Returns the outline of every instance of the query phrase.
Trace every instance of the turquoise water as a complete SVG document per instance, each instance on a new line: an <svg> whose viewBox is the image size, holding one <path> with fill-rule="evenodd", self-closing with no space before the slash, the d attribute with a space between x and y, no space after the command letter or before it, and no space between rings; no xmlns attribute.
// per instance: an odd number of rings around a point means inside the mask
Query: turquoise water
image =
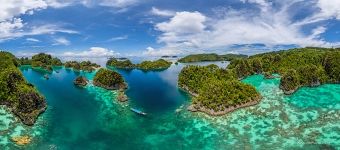
<svg viewBox="0 0 340 150"><path fill-rule="evenodd" d="M35 126L29 127L23 125L3 107L0 108L0 149L16 149L20 148L31 149L131 149L159 149L163 150L172 149L288 149L297 148L318 149L327 147L340 148L340 85L325 85L315 88L302 88L291 96L285 96L278 87L279 79L264 80L262 75L257 75L246 78L243 82L252 84L264 97L260 104L233 112L221 117L210 117L204 114L187 112L185 108L190 102L190 97L185 93L179 90L176 85L177 76L183 65L173 65L167 70L159 72L144 72L137 70L126 71L118 70L124 77L130 86L126 93L130 99L127 103L121 103L116 100L117 93L96 87L90 84L84 88L75 87L72 82L80 73L92 80L94 73L75 72L62 68L58 69L60 73L51 73L49 81L43 78L43 73L34 71L29 68L21 68L26 79L37 87L40 92L46 97L48 104L48 109L38 120ZM9 140L16 135L30 135L33 139L31 144L24 146L16 146ZM134 107L144 110L149 116L143 117L135 114L128 109Z"/></svg>

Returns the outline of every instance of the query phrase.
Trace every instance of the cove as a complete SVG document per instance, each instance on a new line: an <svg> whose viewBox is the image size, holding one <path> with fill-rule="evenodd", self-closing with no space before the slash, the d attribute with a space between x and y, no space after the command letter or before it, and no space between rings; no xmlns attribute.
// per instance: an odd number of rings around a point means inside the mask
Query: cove
<svg viewBox="0 0 340 150"><path fill-rule="evenodd" d="M263 97L262 101L258 105L238 110L221 117L210 117L201 113L192 113L185 110L190 101L190 96L177 88L177 77L179 72L184 65L173 65L167 70L156 72L145 72L138 70L116 70L122 74L129 85L127 93L130 99L127 103L121 103L115 100L117 93L95 87L91 84L84 88L80 88L73 85L73 80L79 75L84 75L91 80L95 73L76 72L62 68L56 68L60 73L53 73L48 81L43 78L44 73L34 71L28 67L22 67L21 70L28 81L36 86L41 93L47 98L48 109L38 120L36 126L28 127L23 125L4 108L0 108L0 149L16 149L19 148L10 141L11 137L17 135L30 135L34 137L32 143L20 148L33 149L116 149L224 149L228 148L241 149L262 149L323 148L328 147L339 148L340 131L338 127L340 126L340 85L332 84L323 85L316 88L302 88L291 96L287 96L278 88L280 79L263 79L262 75L250 76L242 81L256 87ZM128 109L131 107L139 108L151 115L144 117L135 114Z"/></svg>

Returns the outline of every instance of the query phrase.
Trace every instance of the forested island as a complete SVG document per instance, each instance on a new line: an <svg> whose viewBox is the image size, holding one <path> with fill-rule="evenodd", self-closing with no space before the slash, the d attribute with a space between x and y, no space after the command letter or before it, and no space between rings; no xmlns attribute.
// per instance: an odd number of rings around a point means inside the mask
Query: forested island
<svg viewBox="0 0 340 150"><path fill-rule="evenodd" d="M213 53L209 54L194 54L186 56L178 60L178 62L183 63L197 62L208 61L230 61L236 59L242 58L246 58L248 57L247 55L237 54L230 54L220 55Z"/></svg>
<svg viewBox="0 0 340 150"><path fill-rule="evenodd" d="M132 69L136 67L136 65L131 62L131 61L126 58L127 59L121 59L111 58L107 61L106 65L109 66L110 66L120 69Z"/></svg>
<svg viewBox="0 0 340 150"><path fill-rule="evenodd" d="M125 89L127 88L127 84L125 82L122 76L118 73L114 71L102 68L101 68L96 74L93 80L93 84L100 87L104 88L108 90L120 90Z"/></svg>
<svg viewBox="0 0 340 150"><path fill-rule="evenodd" d="M83 61L79 63L80 62L74 61L67 61L66 63L65 61L65 65L64 63L65 68L71 68L75 71L82 71L80 70L84 71L91 72L95 70L95 69L100 67L101 66L95 63L93 63L89 61Z"/></svg>
<svg viewBox="0 0 340 150"><path fill-rule="evenodd" d="M51 55L43 53L39 53L39 54L34 55L33 54L32 59L26 58L28 57L24 58L18 59L19 64L22 65L30 65L35 69L41 69L45 70L49 72L52 72L53 70L52 66L62 66L63 64L60 59L56 58L57 57L52 57Z"/></svg>
<svg viewBox="0 0 340 150"><path fill-rule="evenodd" d="M46 110L47 106L45 99L42 95L40 95L34 86L26 81L22 74L18 68L21 62L17 60L14 55L7 52L0 52L0 61L1 59L0 68L0 105L6 105L10 110L14 114L26 125L33 125L40 114ZM49 56L46 61L50 60ZM35 57L35 61L38 59ZM39 60L44 60L43 58Z"/></svg>
<svg viewBox="0 0 340 150"><path fill-rule="evenodd" d="M225 69L220 68L215 65L210 65L208 66L186 66L180 73L178 83L181 88L189 92L193 96L192 105L190 105L188 109L191 111L200 111L206 113L210 115L223 115L236 109L257 104L261 100L261 95L256 91L254 87L243 83L235 78L233 73Z"/></svg>
<svg viewBox="0 0 340 150"><path fill-rule="evenodd" d="M93 84L96 86L104 88L108 90L118 90L118 94L117 99L122 102L123 102L127 101L128 97L126 95L124 91L128 88L127 84L124 80L122 76L122 75L117 72L110 70L102 68L96 73L96 74L93 80Z"/></svg>
<svg viewBox="0 0 340 150"><path fill-rule="evenodd" d="M298 88L304 86L308 86L312 87L327 83L339 83L340 79L340 49L315 48L312 47L308 48L303 48L279 51L255 55L250 57L247 59L241 59L233 61L231 63L228 67L228 69L235 73L238 78L241 79L250 75L257 74L271 74L276 73L281 75L280 88L287 94L291 94L295 92Z"/></svg>
<svg viewBox="0 0 340 150"><path fill-rule="evenodd" d="M162 70L166 69L170 67L172 63L163 59L159 59L155 61L144 61L139 64L134 64L129 60L127 59L123 60L119 60L115 58L111 58L107 61L106 65L112 67L114 67L120 69L139 69L147 71L152 70Z"/></svg>
<svg viewBox="0 0 340 150"><path fill-rule="evenodd" d="M30 65L35 69L41 69L51 72L53 71L53 67L58 66L64 66L67 68L72 68L76 71L82 71L80 70L91 72L100 67L100 65L93 63L89 61L84 61L80 62L74 61L68 61L63 64L60 59L59 59L48 54L42 53L38 53L40 54L33 55L31 59L27 58L28 57L23 57L17 60L20 65Z"/></svg>
<svg viewBox="0 0 340 150"><path fill-rule="evenodd" d="M170 67L172 63L163 59L159 59L155 61L144 61L139 64L137 64L137 68L143 70L164 70Z"/></svg>
<svg viewBox="0 0 340 150"><path fill-rule="evenodd" d="M268 78L273 78L272 74L278 74L281 76L280 87L284 92L286 94L293 94L299 87L306 86L312 87L327 83L339 83L340 79L340 49L315 48L311 47L309 48L300 48L288 50L271 52L252 56L248 58L232 60L229 66L225 69L212 65L204 67L192 66L185 67L180 73L178 83L179 87L187 91L193 95L193 101L188 110L205 112L210 115L221 115L236 109L239 108L256 104L261 98L260 94L251 86L245 84L239 81L248 76L256 74L263 74Z"/></svg>

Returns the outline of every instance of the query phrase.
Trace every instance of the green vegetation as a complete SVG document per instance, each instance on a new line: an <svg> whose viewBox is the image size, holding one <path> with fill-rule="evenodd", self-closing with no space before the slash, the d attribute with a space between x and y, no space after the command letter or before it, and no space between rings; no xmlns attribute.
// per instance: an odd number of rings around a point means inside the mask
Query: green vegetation
<svg viewBox="0 0 340 150"><path fill-rule="evenodd" d="M85 71L90 72L94 71L95 69L100 67L101 66L95 63L91 63L90 61L83 61L79 63L80 62L74 61L68 61L66 62L65 63L65 67L68 68L72 68L76 71L80 71L81 70Z"/></svg>
<svg viewBox="0 0 340 150"><path fill-rule="evenodd" d="M117 72L106 69L101 68L96 74L93 80L93 84L100 87L110 90L116 90L125 89L127 86L125 82L124 81L123 77L118 73Z"/></svg>
<svg viewBox="0 0 340 150"><path fill-rule="evenodd" d="M43 53L39 53L39 54L32 56L32 59L30 59L27 57L23 57L19 59L17 59L17 63L20 65L30 65L35 69L42 69L47 71L52 72L53 70L52 66L61 66L63 65L60 59L56 58L53 58L51 55Z"/></svg>
<svg viewBox="0 0 340 150"><path fill-rule="evenodd" d="M23 57L19 59L18 58L18 63L21 65L31 65L32 64L32 60L27 57Z"/></svg>
<svg viewBox="0 0 340 150"><path fill-rule="evenodd" d="M180 73L178 82L179 86L193 95L193 107L190 107L191 110L196 110L205 112L209 114L214 114L217 112L222 112L230 107L235 108L240 108L237 106L249 106L245 104L254 104L261 97L252 86L243 83L238 81L248 76L256 74L263 74L267 78L274 78L273 73L281 74L280 87L286 94L291 94L297 90L300 86L311 86L311 87L326 83L340 83L340 49L314 48L301 48L283 51L278 51L255 55L248 58L238 59L233 59L227 69L218 68L216 65L212 65L204 67L194 66L187 66Z"/></svg>
<svg viewBox="0 0 340 150"><path fill-rule="evenodd" d="M111 58L107 61L106 65L109 66L110 66L121 69L131 69L135 68L135 66L131 61L127 59L119 60L115 58Z"/></svg>
<svg viewBox="0 0 340 150"><path fill-rule="evenodd" d="M166 69L170 67L172 63L167 61L163 59L158 59L160 60L152 61L144 61L141 63L137 65L137 69L138 68L142 70L162 70Z"/></svg>
<svg viewBox="0 0 340 150"><path fill-rule="evenodd" d="M340 79L340 53L339 49L315 48L301 48L297 49L292 49L290 50L273 52L255 55L250 57L247 59L239 59L232 61L228 68L235 73L237 77L241 79L250 75L261 73L266 75L276 73L281 74L282 76L280 87L286 94L290 94L297 90L300 86L317 86L321 84L328 83L339 83Z"/></svg>
<svg viewBox="0 0 340 150"><path fill-rule="evenodd" d="M163 59L161 59L154 61L143 61L142 63L138 64L134 64L129 60L128 59L122 60L118 60L115 58L111 58L107 61L106 65L109 66L114 67L120 69L132 69L136 68L147 71L150 70L162 70L166 69L170 67L172 63L167 61Z"/></svg>
<svg viewBox="0 0 340 150"><path fill-rule="evenodd" d="M80 86L86 86L88 83L89 82L88 79L83 76L80 76L78 77L73 81L75 85Z"/></svg>
<svg viewBox="0 0 340 150"><path fill-rule="evenodd" d="M218 55L213 53L211 54L197 54L189 55L185 57L178 60L178 62L185 63L194 62L211 61L230 61L239 58L245 58L249 57L246 55L232 54Z"/></svg>
<svg viewBox="0 0 340 150"><path fill-rule="evenodd" d="M24 78L22 74L17 67L18 67L19 63L13 55L7 52L0 52L0 61L1 59L0 68L0 105L5 105L10 108L10 109L15 115L19 117L22 122L27 125L33 125L40 114L45 111L47 106L44 97L39 94L32 84L29 84Z"/></svg>
<svg viewBox="0 0 340 150"><path fill-rule="evenodd" d="M237 80L235 74L225 69L222 69L215 65L204 66L187 66L180 72L178 83L180 87L184 89L190 93L194 96L193 100L193 104L195 108L204 112L210 114L214 115L215 112L223 112L231 108L238 108L245 104L259 100L261 96L252 86L245 84Z"/></svg>
<svg viewBox="0 0 340 150"><path fill-rule="evenodd" d="M37 68L41 68L46 70L50 72L53 71L52 65L53 66L60 66L62 65L62 61L61 63L60 59L56 58L52 58L52 56L48 54L40 53L39 54L32 56L32 58L31 63L32 67Z"/></svg>

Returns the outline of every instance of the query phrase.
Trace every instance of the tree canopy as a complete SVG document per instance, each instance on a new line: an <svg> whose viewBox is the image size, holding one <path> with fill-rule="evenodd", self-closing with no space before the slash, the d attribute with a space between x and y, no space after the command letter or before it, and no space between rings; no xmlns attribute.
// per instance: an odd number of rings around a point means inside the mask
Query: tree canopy
<svg viewBox="0 0 340 150"><path fill-rule="evenodd" d="M209 54L194 54L186 56L178 60L178 62L185 63L194 62L211 61L230 61L234 59L241 58L245 58L249 57L247 55L237 54L230 54L220 55L213 53Z"/></svg>
<svg viewBox="0 0 340 150"><path fill-rule="evenodd" d="M33 85L28 83L24 78L22 74L17 67L19 63L13 55L7 52L0 52L0 61L1 59L0 68L0 105L5 105L9 107L13 113L19 117L22 121L24 123L28 125L33 125L35 121L39 114L43 112L46 108L46 103L44 97L40 95Z"/></svg>
<svg viewBox="0 0 340 150"><path fill-rule="evenodd" d="M323 48L316 48L311 47L307 48L300 48L282 51L278 51L260 54L252 56L247 59L241 59L233 60L228 67L228 69L233 70L239 78L244 78L244 77L258 73L268 74L277 73L282 75L281 83L281 87L287 94L291 93L287 91L290 91L299 87L304 86L317 86L321 84L328 83L339 83L340 79L340 53L339 49Z"/></svg>

